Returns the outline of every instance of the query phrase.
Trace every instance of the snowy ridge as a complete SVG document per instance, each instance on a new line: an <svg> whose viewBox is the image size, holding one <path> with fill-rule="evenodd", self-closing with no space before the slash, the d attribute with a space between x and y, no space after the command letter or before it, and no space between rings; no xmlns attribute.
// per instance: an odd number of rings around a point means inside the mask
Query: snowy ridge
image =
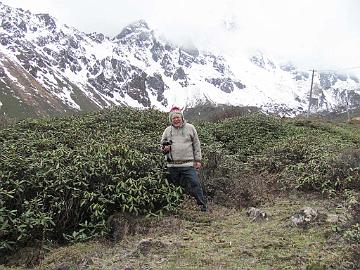
<svg viewBox="0 0 360 270"><path fill-rule="evenodd" d="M46 14L32 14L27 11L12 8L0 3L0 15L3 19L0 32L0 113L11 116L42 115L57 114L61 112L87 111L117 105L145 108L152 107L167 111L171 105L176 104L181 107L193 107L199 104L209 103L242 106L257 106L266 111L275 111L282 114L295 115L307 110L311 77L311 71L302 71L289 64L281 64L259 52L253 55L245 55L234 52L230 55L217 55L194 48L183 48L160 39L145 21L139 21L124 28L122 32L112 39L98 33L86 34L66 25L62 25L54 18ZM359 79L355 76L346 74L324 73L317 73L314 79L311 111L343 110L347 103L354 107L360 107Z"/></svg>

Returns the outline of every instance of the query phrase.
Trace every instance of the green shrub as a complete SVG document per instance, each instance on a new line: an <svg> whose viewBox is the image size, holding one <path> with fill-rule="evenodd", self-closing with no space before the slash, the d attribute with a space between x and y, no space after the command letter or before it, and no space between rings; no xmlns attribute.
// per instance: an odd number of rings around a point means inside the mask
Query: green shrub
<svg viewBox="0 0 360 270"><path fill-rule="evenodd" d="M360 161L357 137L357 133L326 123L313 123L309 121L291 121L284 126L286 130L283 137L278 140L273 146L267 149L262 154L251 157L250 162L255 170L265 171L278 174L278 180L281 185L286 188L295 188L303 190L314 190L324 192L332 192L349 188L354 188L359 187L360 176L359 171L359 167Z"/></svg>
<svg viewBox="0 0 360 270"><path fill-rule="evenodd" d="M280 119L263 115L264 114L253 114L251 115L247 115L243 117L230 118L215 124L215 128L213 129L215 141L221 142L226 150L235 155L243 161L246 161L249 156L258 154L271 145L282 136L285 131Z"/></svg>
<svg viewBox="0 0 360 270"><path fill-rule="evenodd" d="M159 122L166 123L166 117L162 113L152 110L123 109L105 110L95 114L89 114L81 117L53 118L37 120L26 120L0 131L1 158L0 169L0 251L3 255L9 250L31 242L53 240L60 241L83 241L93 237L105 235L107 231L106 220L111 214L120 211L141 215L157 215L164 211L174 209L181 199L181 189L167 183L163 168L163 157L158 148L159 138Z"/></svg>

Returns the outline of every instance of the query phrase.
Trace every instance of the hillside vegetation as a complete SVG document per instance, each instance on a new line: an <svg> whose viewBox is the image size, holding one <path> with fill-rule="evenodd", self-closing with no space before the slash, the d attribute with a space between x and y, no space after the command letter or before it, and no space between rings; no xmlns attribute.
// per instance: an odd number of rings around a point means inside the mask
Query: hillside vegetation
<svg viewBox="0 0 360 270"><path fill-rule="evenodd" d="M203 166L199 173L206 195L213 210L201 215L190 206L195 202L187 200L188 187L177 187L168 182L163 158L158 145L163 130L167 125L167 114L154 110L140 110L129 108L115 108L79 116L24 120L0 129L0 259L3 264L35 266L40 263L44 269L58 269L55 262L73 256L72 266L62 269L91 269L91 263L82 266L76 259L91 255L106 260L107 256L113 256L114 247L98 254L90 253L99 250L100 239L116 242L134 238L145 232L158 240L151 241L166 253L161 256L152 254L148 267L170 269L192 257L194 261L177 269L217 269L222 265L223 269L282 269L299 269L318 261L329 269L356 269L359 265L355 263L360 254L357 243L360 239L359 193L360 189L360 126L303 119L281 119L260 114L252 114L210 122L203 121L196 124L202 144ZM296 229L291 236L288 230L280 225L301 203L310 199L319 206L319 198L335 208L340 205L347 217L344 222L325 226L321 221L310 228ZM210 251L213 239L228 248L232 238L235 246L248 245L251 254L239 262L228 254L220 254L222 259L212 256L212 261L204 254L199 257L193 255L193 247L183 243L188 237L209 246L196 247L197 252ZM245 210L252 206L262 207L280 215L260 224L252 222L234 223L234 218L244 219ZM271 256L255 246L256 250L251 250L251 229L258 235L272 227L272 235L260 240L275 248ZM307 248L313 242L311 252L322 254L322 258L302 255L294 261L281 261L281 244L289 252L288 257L296 256L300 248ZM64 244L76 244L76 255L55 255L47 251ZM323 241L333 252L341 252L341 258L321 252L316 241ZM180 229L182 239L177 242L184 246L167 249L168 243L176 240L175 228ZM26 262L16 257L30 246L34 258ZM314 239L305 238L298 246L285 237L300 237L304 235ZM197 227L198 231L191 230L192 236L184 235L183 226ZM103 265L92 264L93 269L110 269L109 260ZM125 227L114 227L118 217L126 221ZM132 269L147 269L134 259ZM217 238L219 225L226 231L222 238ZM335 237L341 240L341 244L326 241ZM210 229L215 239L204 238ZM124 250L115 250L127 254L127 245L123 243ZM168 231L160 229L168 225ZM327 238L323 237L325 227Z"/></svg>

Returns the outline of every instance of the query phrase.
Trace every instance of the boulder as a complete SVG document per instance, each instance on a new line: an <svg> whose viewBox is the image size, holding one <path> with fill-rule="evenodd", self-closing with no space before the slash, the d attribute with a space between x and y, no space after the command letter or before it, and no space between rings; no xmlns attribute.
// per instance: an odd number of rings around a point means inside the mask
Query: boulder
<svg viewBox="0 0 360 270"><path fill-rule="evenodd" d="M253 221L262 220L268 220L268 214L260 209L252 207L250 207L246 212L247 216L251 218Z"/></svg>
<svg viewBox="0 0 360 270"><path fill-rule="evenodd" d="M303 227L308 225L317 220L319 213L318 215L318 211L310 207L303 207L299 212L294 214L291 218L291 220L294 225Z"/></svg>

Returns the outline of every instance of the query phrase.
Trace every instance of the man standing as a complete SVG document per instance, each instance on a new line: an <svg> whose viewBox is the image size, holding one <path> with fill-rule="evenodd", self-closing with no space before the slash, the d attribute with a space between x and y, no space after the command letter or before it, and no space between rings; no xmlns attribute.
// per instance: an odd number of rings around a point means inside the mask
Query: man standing
<svg viewBox="0 0 360 270"><path fill-rule="evenodd" d="M170 174L171 182L176 183L183 180L185 184L190 184L192 191L201 211L207 211L207 207L199 180L197 174L196 169L201 168L201 154L200 141L196 130L194 126L186 122L181 111L178 107L174 107L170 110L169 119L171 125L167 127L163 133L161 141L163 151L167 158L167 167Z"/></svg>

